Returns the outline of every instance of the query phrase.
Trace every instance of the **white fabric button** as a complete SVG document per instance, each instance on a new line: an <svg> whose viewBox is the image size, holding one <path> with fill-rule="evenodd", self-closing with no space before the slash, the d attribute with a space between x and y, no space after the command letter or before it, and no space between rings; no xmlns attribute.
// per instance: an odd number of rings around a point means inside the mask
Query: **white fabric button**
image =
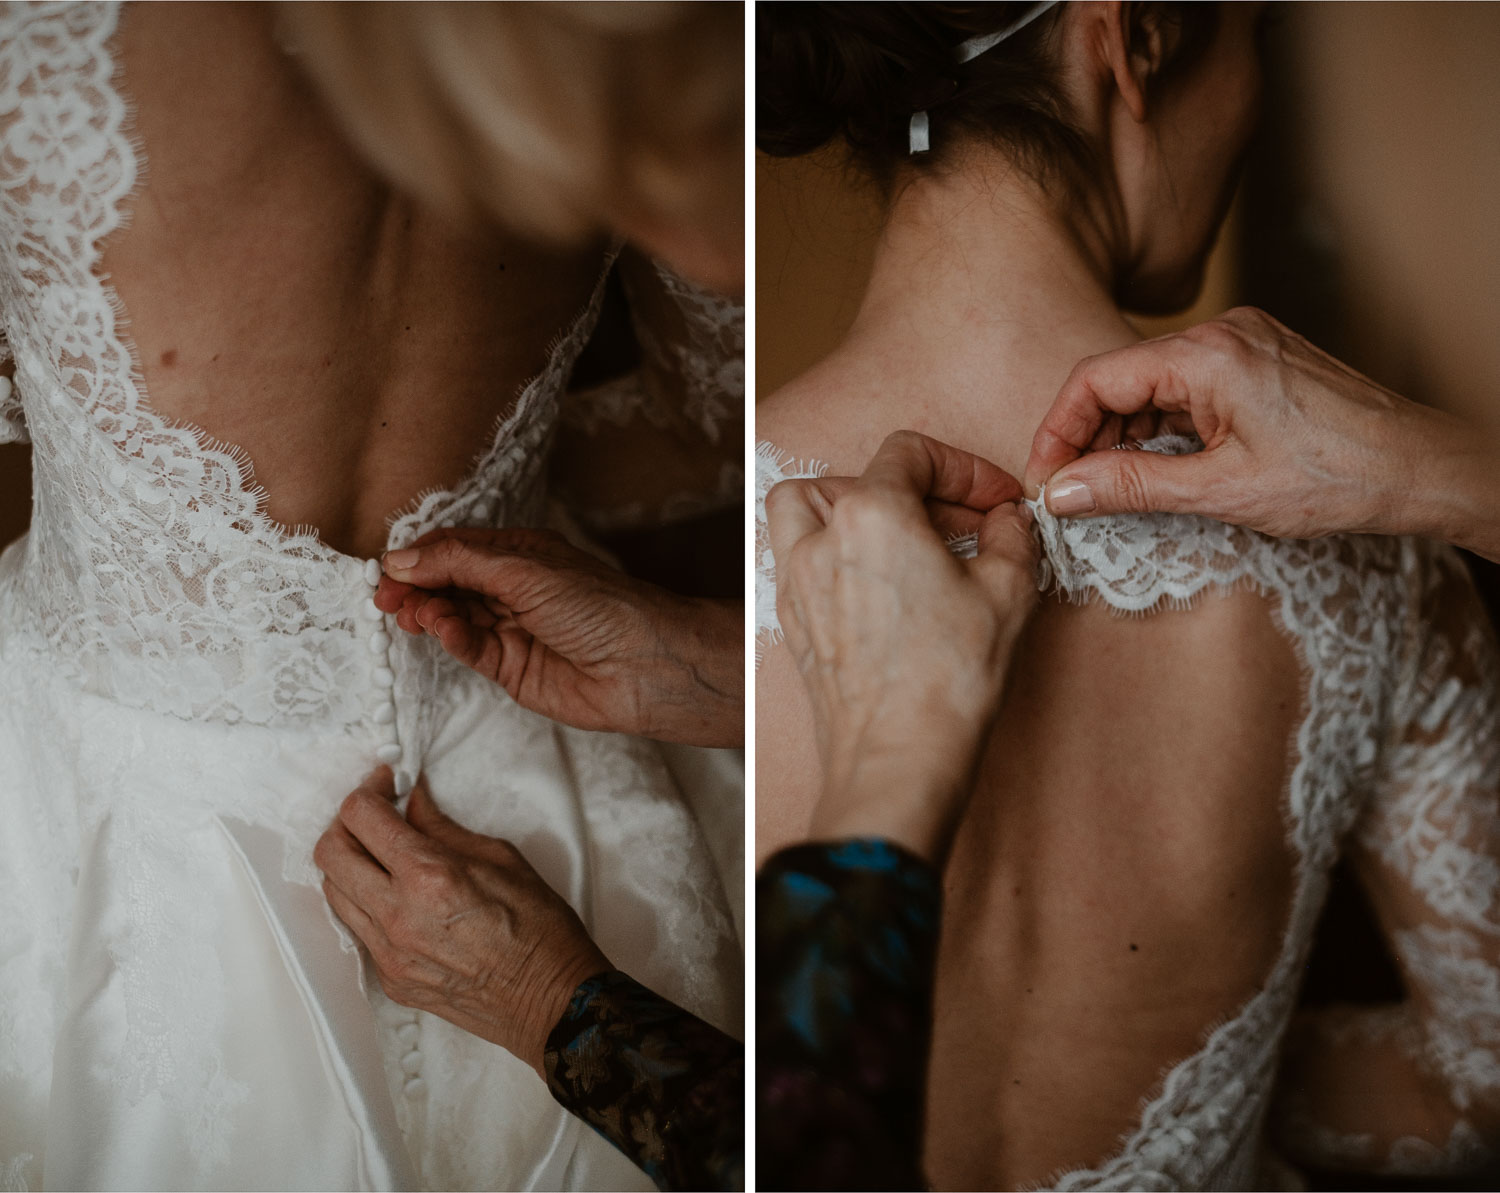
<svg viewBox="0 0 1500 1193"><path fill-rule="evenodd" d="M408 772L402 769L394 774L394 787L397 798L403 798L410 794L414 786L414 781Z"/></svg>
<svg viewBox="0 0 1500 1193"><path fill-rule="evenodd" d="M417 1076L405 1081L403 1092L408 1099L413 1100L419 1099L425 1095L427 1088L425 1081Z"/></svg>
<svg viewBox="0 0 1500 1193"><path fill-rule="evenodd" d="M420 1027L415 1023L403 1023L397 1030L398 1041L404 1046L410 1049L415 1047L416 1043L420 1036Z"/></svg>
<svg viewBox="0 0 1500 1193"><path fill-rule="evenodd" d="M379 621L383 619L385 615L383 611L371 600L364 603L361 607L361 614L366 620L373 621Z"/></svg>
<svg viewBox="0 0 1500 1193"><path fill-rule="evenodd" d="M366 561L364 568L364 576L366 583L372 587L378 586L382 573L381 565L378 559L373 558Z"/></svg>
<svg viewBox="0 0 1500 1193"><path fill-rule="evenodd" d="M396 709L392 701L386 701L376 708L372 717L376 723L383 725L392 723L395 719Z"/></svg>
<svg viewBox="0 0 1500 1193"><path fill-rule="evenodd" d="M379 688L393 688L395 678L393 670L386 666L377 666L372 673L372 681Z"/></svg>
<svg viewBox="0 0 1500 1193"><path fill-rule="evenodd" d="M382 628L373 632L369 639L369 647L372 653L378 655L385 655L391 646L391 636Z"/></svg>
<svg viewBox="0 0 1500 1193"><path fill-rule="evenodd" d="M422 1054L414 1048L402 1057L400 1062L403 1072L410 1077L414 1077L420 1072L422 1065Z"/></svg>
<svg viewBox="0 0 1500 1193"><path fill-rule="evenodd" d="M379 747L376 753L377 758L380 762L391 765L400 760L403 751L399 743L389 742Z"/></svg>

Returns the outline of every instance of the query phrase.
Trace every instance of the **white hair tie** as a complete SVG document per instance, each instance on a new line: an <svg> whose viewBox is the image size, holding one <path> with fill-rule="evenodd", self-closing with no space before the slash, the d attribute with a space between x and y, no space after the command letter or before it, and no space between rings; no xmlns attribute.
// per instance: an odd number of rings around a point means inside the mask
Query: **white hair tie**
<svg viewBox="0 0 1500 1193"><path fill-rule="evenodd" d="M1057 4L1060 0L1043 0L1030 6L1019 18L997 31L968 38L956 48L955 55L957 63L966 63L987 52L1031 23ZM913 113L909 123L909 155L927 152L930 148L930 122L928 112L924 109Z"/></svg>

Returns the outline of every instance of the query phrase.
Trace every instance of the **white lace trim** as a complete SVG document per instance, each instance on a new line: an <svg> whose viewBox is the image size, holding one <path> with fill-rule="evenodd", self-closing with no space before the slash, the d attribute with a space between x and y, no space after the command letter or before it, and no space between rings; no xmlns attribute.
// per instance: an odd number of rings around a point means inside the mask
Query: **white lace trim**
<svg viewBox="0 0 1500 1193"><path fill-rule="evenodd" d="M821 477L827 474L828 465L816 460L801 460L781 451L768 442L760 441L755 448L754 542L755 576L754 620L757 668L767 647L781 640L782 633L776 607L775 564L767 524L766 499L771 488L784 480Z"/></svg>
<svg viewBox="0 0 1500 1193"><path fill-rule="evenodd" d="M102 243L120 227L142 172L108 47L119 9L112 4L9 6L0 15L0 144L6 165L0 184L0 219L9 247L0 257L0 298L16 358L16 395L3 411L9 438L23 422L35 440L39 503L16 599L66 667L91 691L188 718L300 725L312 718L353 727L366 717L361 681L370 666L358 615L366 595L361 562L330 549L306 528L285 528L270 519L245 452L158 416L145 401L141 372L125 339L119 303L96 272ZM468 476L454 488L426 492L392 520L388 543L395 547L440 524L534 524L544 515L545 451L570 369L597 316L602 284L581 317L554 343L544 370L522 389Z"/></svg>
<svg viewBox="0 0 1500 1193"><path fill-rule="evenodd" d="M1383 749L1409 682L1411 643L1419 634L1420 615L1413 593L1460 566L1445 548L1401 540L1366 538L1282 541L1207 519L1162 515L1060 520L1033 504L1047 567L1044 586L1076 602L1096 599L1121 612L1138 613L1191 602L1207 588L1251 587L1267 596L1308 673L1306 714L1296 734L1297 758L1288 786L1288 816L1298 860L1296 889L1283 947L1262 990L1209 1034L1199 1051L1171 1067L1118 1152L1098 1168L1060 1173L1051 1184L1057 1188L1204 1188L1253 1179L1282 1036L1294 1006L1301 969L1341 844L1379 776L1420 767L1435 787L1465 806L1469 819L1483 818L1487 841L1465 840L1456 810L1399 838L1423 858L1406 866L1412 882L1461 924L1496 902L1496 842L1489 832L1499 777L1487 746L1483 763L1444 744L1495 738L1500 702L1489 679L1465 684L1446 675L1410 715L1439 731L1437 745L1414 743L1420 762ZM1442 971L1433 983L1450 992L1429 1029L1431 1055L1461 1099L1494 1089L1500 1007L1495 954L1476 957L1465 940L1419 936L1399 942L1415 963ZM756 636L761 648L776 640L775 569L766 534L765 495L780 480L825 474L823 465L795 461L766 442L756 451ZM1191 451L1192 441L1170 439L1146 445L1151 450ZM1493 668L1493 642L1469 641ZM1426 667L1451 670L1451 661L1428 659Z"/></svg>

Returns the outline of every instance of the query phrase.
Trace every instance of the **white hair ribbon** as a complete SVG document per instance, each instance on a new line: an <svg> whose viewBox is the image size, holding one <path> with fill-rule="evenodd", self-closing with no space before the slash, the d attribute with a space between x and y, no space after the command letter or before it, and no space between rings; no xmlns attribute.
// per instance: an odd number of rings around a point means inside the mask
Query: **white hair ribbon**
<svg viewBox="0 0 1500 1193"><path fill-rule="evenodd" d="M960 44L955 51L956 60L960 63L966 63L987 52L1031 23L1057 4L1060 0L1041 0L1032 5L1014 21L994 32L969 38ZM930 148L930 121L926 109L913 113L909 125L909 154L927 152Z"/></svg>

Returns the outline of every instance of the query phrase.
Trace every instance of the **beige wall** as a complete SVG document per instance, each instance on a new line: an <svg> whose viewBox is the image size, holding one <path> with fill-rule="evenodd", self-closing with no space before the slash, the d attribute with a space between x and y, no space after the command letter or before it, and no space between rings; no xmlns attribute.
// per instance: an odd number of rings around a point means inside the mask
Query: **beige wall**
<svg viewBox="0 0 1500 1193"><path fill-rule="evenodd" d="M1291 5L1285 32L1292 87L1306 111L1302 145L1291 146L1318 219L1332 237L1340 266L1349 340L1358 365L1393 387L1500 429L1500 84L1500 3L1323 4Z"/></svg>

